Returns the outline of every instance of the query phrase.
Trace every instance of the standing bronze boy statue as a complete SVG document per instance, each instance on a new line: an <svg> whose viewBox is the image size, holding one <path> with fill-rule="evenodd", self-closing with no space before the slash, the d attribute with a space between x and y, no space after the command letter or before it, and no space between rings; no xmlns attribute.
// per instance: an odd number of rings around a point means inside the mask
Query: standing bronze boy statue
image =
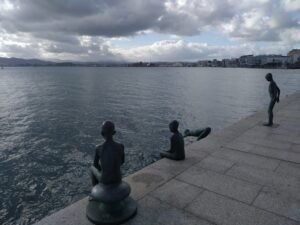
<svg viewBox="0 0 300 225"><path fill-rule="evenodd" d="M265 125L263 126L272 126L273 124L273 109L276 102L278 103L279 101L280 94L280 90L279 88L273 79L272 75L271 73L267 73L265 77L267 81L269 81L270 82L268 90L269 92L270 97L270 101L268 111L268 122L263 124Z"/></svg>

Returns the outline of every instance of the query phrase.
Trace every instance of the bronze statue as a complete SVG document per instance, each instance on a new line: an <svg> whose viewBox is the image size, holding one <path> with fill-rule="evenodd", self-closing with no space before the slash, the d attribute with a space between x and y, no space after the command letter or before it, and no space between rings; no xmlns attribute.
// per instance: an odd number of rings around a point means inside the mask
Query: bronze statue
<svg viewBox="0 0 300 225"><path fill-rule="evenodd" d="M122 181L121 171L120 167L124 162L124 146L114 141L112 136L116 133L114 123L107 121L103 123L101 133L105 140L103 144L98 146L96 149L94 160L91 170L92 182L93 186L86 211L87 217L90 221L96 224L120 224L128 220L136 214L137 208L137 204L129 195L131 191L130 187L126 182Z"/></svg>
<svg viewBox="0 0 300 225"><path fill-rule="evenodd" d="M160 153L161 157L170 158L168 159L177 160L183 160L185 159L184 140L182 134L178 131L179 123L178 121L174 120L169 124L169 128L170 130L173 134L170 140L171 144L170 150L163 152Z"/></svg>
<svg viewBox="0 0 300 225"><path fill-rule="evenodd" d="M106 184L116 184L121 182L121 172L120 168L124 161L124 145L118 143L113 140L113 136L115 133L115 128L113 122L107 121L103 123L101 134L107 140L101 145L97 146L96 148L93 166L91 167L92 177L92 182L93 186L99 183ZM113 162L110 161L113 160Z"/></svg>
<svg viewBox="0 0 300 225"><path fill-rule="evenodd" d="M198 141L206 137L211 133L211 128L209 127L205 127L207 128L192 130L186 129L184 132L184 137L193 136L193 137L197 137L197 141Z"/></svg>
<svg viewBox="0 0 300 225"><path fill-rule="evenodd" d="M268 90L269 92L270 97L270 101L268 109L268 122L263 124L265 125L263 126L272 126L273 124L273 109L276 102L279 103L280 91L279 87L277 85L273 79L272 75L273 74L270 73L266 74L265 79L270 82Z"/></svg>

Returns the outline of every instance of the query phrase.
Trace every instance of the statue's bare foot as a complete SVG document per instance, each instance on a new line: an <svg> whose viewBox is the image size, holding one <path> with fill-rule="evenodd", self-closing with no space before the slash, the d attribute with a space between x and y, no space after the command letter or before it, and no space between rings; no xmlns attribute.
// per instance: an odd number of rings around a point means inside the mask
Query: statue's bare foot
<svg viewBox="0 0 300 225"><path fill-rule="evenodd" d="M271 127L273 124L271 123L265 123L262 125Z"/></svg>
<svg viewBox="0 0 300 225"><path fill-rule="evenodd" d="M90 194L88 197L88 201L93 201L94 199Z"/></svg>

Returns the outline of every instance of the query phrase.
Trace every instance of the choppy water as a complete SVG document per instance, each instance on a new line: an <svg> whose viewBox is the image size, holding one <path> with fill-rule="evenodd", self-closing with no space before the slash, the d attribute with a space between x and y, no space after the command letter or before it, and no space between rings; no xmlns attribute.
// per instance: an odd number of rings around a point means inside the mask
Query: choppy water
<svg viewBox="0 0 300 225"><path fill-rule="evenodd" d="M63 68L44 68L6 68L0 71L0 224L30 224L55 211L81 198L89 193L91 187L88 172L96 144L101 143L100 128L102 122L109 119L115 122L117 129L116 139L125 144L126 160L123 170L125 175L133 172L156 160L160 151L168 148L169 139L168 123L174 119L180 120L180 129L210 126L215 130L221 129L268 105L267 85L264 75L271 70L249 69L199 68L91 68L77 67ZM281 89L283 97L300 89L300 70L273 70L274 77Z"/></svg>

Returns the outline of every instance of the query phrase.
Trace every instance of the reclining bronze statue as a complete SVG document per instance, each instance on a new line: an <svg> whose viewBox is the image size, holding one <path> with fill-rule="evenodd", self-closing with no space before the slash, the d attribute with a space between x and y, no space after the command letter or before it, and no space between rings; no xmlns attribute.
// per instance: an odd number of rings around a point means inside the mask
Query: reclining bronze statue
<svg viewBox="0 0 300 225"><path fill-rule="evenodd" d="M193 130L186 129L184 132L184 137L186 137L190 136L197 137L197 141L198 141L206 137L211 133L211 128L209 127L207 127L205 128Z"/></svg>

